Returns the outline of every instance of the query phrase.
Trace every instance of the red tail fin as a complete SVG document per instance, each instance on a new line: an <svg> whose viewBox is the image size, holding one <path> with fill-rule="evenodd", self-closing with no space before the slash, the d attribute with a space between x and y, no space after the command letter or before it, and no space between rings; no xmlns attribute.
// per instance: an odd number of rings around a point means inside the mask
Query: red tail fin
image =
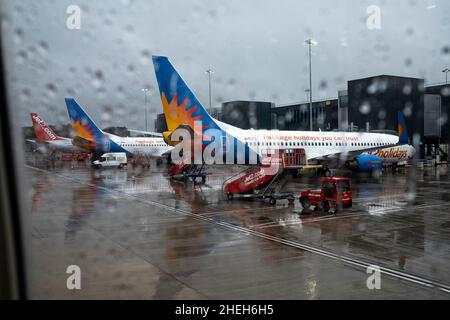
<svg viewBox="0 0 450 320"><path fill-rule="evenodd" d="M59 137L36 113L30 113L35 133L37 139L43 141L49 141L59 140L63 139Z"/></svg>

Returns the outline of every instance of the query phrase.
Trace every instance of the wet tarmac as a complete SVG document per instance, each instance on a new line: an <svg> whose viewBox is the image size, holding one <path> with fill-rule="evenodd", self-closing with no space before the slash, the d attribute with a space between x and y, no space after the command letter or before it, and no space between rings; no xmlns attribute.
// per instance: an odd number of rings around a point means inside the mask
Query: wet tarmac
<svg viewBox="0 0 450 320"><path fill-rule="evenodd" d="M52 299L128 298L135 299L450 299L450 293L450 201L450 181L447 168L433 168L416 171L412 169L395 175L388 173L380 178L353 178L354 206L334 215L315 212L304 214L298 200L291 206L285 199L274 206L259 200L227 200L222 191L223 181L240 168L213 168L204 185L169 180L166 174L168 168L163 165L144 170L131 168L95 170L84 163L59 162L54 164L29 160L25 169L31 188L29 195L31 211L28 215L31 232L29 265L31 298ZM285 189L297 192L317 187L319 178L311 176L290 179ZM81 270L81 290L68 290L66 267L77 264ZM381 289L369 290L366 283L369 276L366 271L369 264L381 267Z"/></svg>

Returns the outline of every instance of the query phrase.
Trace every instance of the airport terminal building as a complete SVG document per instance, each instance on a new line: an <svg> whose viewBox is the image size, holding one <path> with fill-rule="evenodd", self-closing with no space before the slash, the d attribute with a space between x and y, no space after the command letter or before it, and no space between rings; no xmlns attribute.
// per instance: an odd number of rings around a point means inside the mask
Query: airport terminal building
<svg viewBox="0 0 450 320"><path fill-rule="evenodd" d="M284 105L272 109L272 129L287 130L296 130L309 131L310 127L309 123L310 119L310 104L306 102L294 104ZM338 127L338 99L328 99L321 101L313 101L312 106L312 116L313 130L318 131L316 130L329 131Z"/></svg>

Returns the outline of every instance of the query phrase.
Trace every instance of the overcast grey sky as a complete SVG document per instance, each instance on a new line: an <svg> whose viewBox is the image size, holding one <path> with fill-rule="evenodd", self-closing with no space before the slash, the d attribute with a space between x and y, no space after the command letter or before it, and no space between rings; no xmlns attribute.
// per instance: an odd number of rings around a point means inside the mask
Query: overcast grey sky
<svg viewBox="0 0 450 320"><path fill-rule="evenodd" d="M450 0L398 0L394 1L358 0L322 0L310 1L288 0L204 0L156 1L136 0L98 1L76 0L12 1L2 1L2 39L7 61L7 75L11 104L16 110L19 125L30 125L29 112L38 112L51 124L67 123L68 119L64 101L64 96L74 96L87 110L101 127L112 125L123 125L137 129L145 128L143 112L144 98L141 88L148 85L151 89L149 129L153 128L154 115L162 111L151 59L152 54L167 55L204 105L208 105L208 83L205 71L210 64L214 71L212 83L213 104L218 107L222 101L253 99L284 104L306 100L305 90L308 86L308 49L304 42L307 37L314 37L319 43L313 50L313 85L314 99L337 97L337 90L345 89L347 80L379 74L387 74L425 78L427 83L443 82L445 78L441 70L450 63ZM72 31L66 27L66 8L72 4L81 6L81 29ZM369 29L366 23L369 15L366 11L371 4L381 9L380 29Z"/></svg>

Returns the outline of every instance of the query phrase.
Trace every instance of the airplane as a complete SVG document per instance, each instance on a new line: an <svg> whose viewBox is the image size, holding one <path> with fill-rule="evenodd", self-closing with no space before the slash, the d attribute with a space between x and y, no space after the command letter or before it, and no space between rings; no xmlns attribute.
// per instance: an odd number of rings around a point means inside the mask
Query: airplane
<svg viewBox="0 0 450 320"><path fill-rule="evenodd" d="M85 150L73 145L72 143L72 139L64 137L58 136L47 124L38 114L34 113L30 113L32 123L37 141L28 139L26 140L38 144L38 150L45 152L47 150L69 152L85 152ZM44 144L44 146L41 145Z"/></svg>
<svg viewBox="0 0 450 320"><path fill-rule="evenodd" d="M405 145L401 145L387 148L383 149L379 149L366 152L362 153L365 154L375 155L383 159L385 163L391 164L400 163L412 159L415 154L415 148L411 145L407 144Z"/></svg>
<svg viewBox="0 0 450 320"><path fill-rule="evenodd" d="M162 157L169 154L173 147L167 145L161 137L122 137L105 132L100 129L88 115L80 105L76 102L74 98L65 98L65 100L71 124L76 134L72 141L74 145L94 153L96 156L110 152L126 152L129 157L140 155L152 157ZM152 134L157 135L157 133Z"/></svg>
<svg viewBox="0 0 450 320"><path fill-rule="evenodd" d="M212 143L222 143L221 147L217 148L219 153L222 147L223 153L223 161L217 157L213 163L218 164L260 164L265 154L280 150L287 152L300 148L304 166L313 161L321 161L326 163L335 159L347 161L354 161L354 171L365 172L382 168L383 160L375 154L364 154L364 152L374 152L378 150L405 144L409 141L406 130L406 123L402 113L398 112L398 135L383 133L359 132L303 131L244 130L222 122L211 117L175 69L167 57L161 56L152 56L153 62L168 130L162 134L164 139L169 145L177 147L180 142L176 133L178 129L190 130L192 134L200 139L203 151ZM200 161L205 162L205 153Z"/></svg>
<svg viewBox="0 0 450 320"><path fill-rule="evenodd" d="M399 166L407 163L407 161L413 158L416 152L415 148L409 144L401 144L394 146L390 146L385 148L375 149L363 152L351 159L342 159L342 155L332 156L322 158L318 158L318 163L322 163L327 167L332 167L338 169L349 169L355 173L369 173L371 174L376 173L380 174L384 165L390 165L394 173L397 172Z"/></svg>
<svg viewBox="0 0 450 320"><path fill-rule="evenodd" d="M392 171L395 172L397 171L399 166L402 165L407 164L407 161L413 158L416 153L415 149L412 145L408 144L398 146L364 152L363 155L369 154L370 155L374 155L380 157L383 161L383 163L392 166Z"/></svg>

